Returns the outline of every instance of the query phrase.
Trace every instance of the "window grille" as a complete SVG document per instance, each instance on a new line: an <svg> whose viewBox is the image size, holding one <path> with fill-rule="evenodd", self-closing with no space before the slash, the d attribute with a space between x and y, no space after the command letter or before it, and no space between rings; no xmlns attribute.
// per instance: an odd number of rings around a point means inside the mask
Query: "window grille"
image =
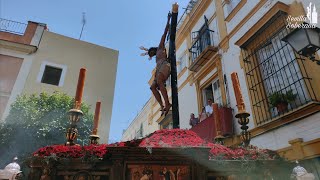
<svg viewBox="0 0 320 180"><path fill-rule="evenodd" d="M312 101L317 101L315 94L310 81L312 79L309 76L304 64L305 59L295 53L291 46L281 40L284 37L291 31L285 27L287 14L281 11L280 11L242 46L242 54L245 73L248 84L249 94L251 98L252 108L254 118L258 126L269 122L278 117ZM280 97L287 100L287 105L283 109L272 104L272 97L274 100L277 94ZM294 98L287 98L291 92L294 96Z"/></svg>

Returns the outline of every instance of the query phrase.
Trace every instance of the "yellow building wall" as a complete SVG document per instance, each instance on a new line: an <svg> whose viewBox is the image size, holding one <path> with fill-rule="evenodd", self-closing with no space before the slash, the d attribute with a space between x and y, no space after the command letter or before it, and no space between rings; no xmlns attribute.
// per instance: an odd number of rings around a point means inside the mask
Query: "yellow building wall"
<svg viewBox="0 0 320 180"><path fill-rule="evenodd" d="M83 101L91 105L92 113L94 110L96 101L102 101L101 114L98 133L101 138L100 142L105 144L108 140L114 95L115 82L117 69L118 55L118 51L74 39L50 32L45 31L42 37L40 45L34 57L31 69L24 87L23 93L29 94L33 93L61 91L66 93L71 96L75 95L78 79L79 72L80 68L87 68L85 83L83 98ZM37 82L40 71L40 67L43 62L47 62L66 66L66 72L63 85L61 87Z"/></svg>

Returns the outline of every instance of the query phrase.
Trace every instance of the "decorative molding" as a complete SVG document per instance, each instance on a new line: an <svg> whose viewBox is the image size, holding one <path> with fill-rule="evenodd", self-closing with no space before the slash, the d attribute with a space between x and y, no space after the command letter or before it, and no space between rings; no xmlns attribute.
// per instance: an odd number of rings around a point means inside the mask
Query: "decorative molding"
<svg viewBox="0 0 320 180"><path fill-rule="evenodd" d="M264 5L267 0L261 0L245 17L241 20L239 24L235 26L229 34L229 36L228 34L229 39L234 36L247 21L249 21L250 18Z"/></svg>
<svg viewBox="0 0 320 180"><path fill-rule="evenodd" d="M320 103L315 102L311 102L307 104L298 108L291 112L289 112L279 117L274 119L270 122L266 124L256 127L255 128L250 130L252 137L258 136L262 134L267 132L285 125L296 121L304 119L304 118L309 116L320 111Z"/></svg>
<svg viewBox="0 0 320 180"><path fill-rule="evenodd" d="M207 61L205 65L204 63L204 67L203 67L195 74L194 78L197 82L198 79L199 81L205 77L213 68L214 67L216 66L216 63L221 57L222 56L217 53L215 53L214 56Z"/></svg>
<svg viewBox="0 0 320 180"><path fill-rule="evenodd" d="M315 139L304 143L302 138L298 138L290 141L289 142L289 143L291 146L277 150L278 153L283 157L291 161L306 159L308 159L320 156L320 138Z"/></svg>
<svg viewBox="0 0 320 180"><path fill-rule="evenodd" d="M262 135L265 133L281 127L286 125L287 124L297 121L302 120L307 117L318 112L320 112L320 103L314 102L310 102L310 103L303 106L297 109L296 109L292 112L287 113L279 117L268 123L254 128L248 131L250 132L252 137L256 137L257 136ZM235 145L241 143L240 136L236 135L225 139L225 145L230 146Z"/></svg>
<svg viewBox="0 0 320 180"><path fill-rule="evenodd" d="M227 52L227 51L229 48L229 36L225 36L219 43L218 45L218 49L222 49L224 51L222 52Z"/></svg>
<svg viewBox="0 0 320 180"><path fill-rule="evenodd" d="M178 81L180 79L182 75L186 72L187 68L186 66L179 72L178 77Z"/></svg>
<svg viewBox="0 0 320 180"><path fill-rule="evenodd" d="M240 11L247 2L247 0L241 0L236 6L228 15L225 19L226 22L229 22L238 12L239 11Z"/></svg>
<svg viewBox="0 0 320 180"><path fill-rule="evenodd" d="M15 42L8 41L0 39L0 48L3 48L12 50L21 52L25 54L32 54L36 52L38 48L35 46L30 45L26 44L19 43Z"/></svg>
<svg viewBox="0 0 320 180"><path fill-rule="evenodd" d="M234 44L238 45L239 47L242 45L250 38L264 25L279 11L288 12L289 10L289 6L281 2L278 2L256 23ZM229 36L231 37L237 32L234 30L238 30L255 14L250 14L252 13L256 13L263 5L266 1L267 0L262 0L256 5L254 9L250 11L250 12L231 32Z"/></svg>

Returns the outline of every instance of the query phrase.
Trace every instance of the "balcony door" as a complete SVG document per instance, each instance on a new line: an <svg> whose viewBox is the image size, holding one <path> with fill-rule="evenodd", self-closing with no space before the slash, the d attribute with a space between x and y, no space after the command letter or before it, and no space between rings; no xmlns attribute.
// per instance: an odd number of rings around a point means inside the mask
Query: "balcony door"
<svg viewBox="0 0 320 180"><path fill-rule="evenodd" d="M211 44L210 39L210 34L208 30L208 26L206 25L207 24L203 25L199 31L199 51L202 52Z"/></svg>
<svg viewBox="0 0 320 180"><path fill-rule="evenodd" d="M205 88L203 90L203 102L204 102L203 106L206 106L207 104L208 99L212 99L213 103L218 103L219 106L223 105L222 104L222 98L220 86L219 79L217 78Z"/></svg>

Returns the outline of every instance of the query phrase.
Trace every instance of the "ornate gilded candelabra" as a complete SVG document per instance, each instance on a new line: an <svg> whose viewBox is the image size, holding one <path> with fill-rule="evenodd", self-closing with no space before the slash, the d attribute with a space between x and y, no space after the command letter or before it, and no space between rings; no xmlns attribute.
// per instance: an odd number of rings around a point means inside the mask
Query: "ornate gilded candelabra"
<svg viewBox="0 0 320 180"><path fill-rule="evenodd" d="M250 144L251 136L250 132L248 130L249 127L247 125L249 122L249 118L247 118L251 115L247 112L245 111L241 111L234 116L237 118L238 118L238 122L241 126L242 132L240 134L240 138L242 142L243 142L245 147L246 147Z"/></svg>
<svg viewBox="0 0 320 180"><path fill-rule="evenodd" d="M249 122L249 118L247 118L251 115L247 112L246 113L244 101L242 95L239 81L238 76L236 72L233 72L231 75L232 82L236 99L237 104L238 112L235 117L238 119L238 123L241 125L242 132L240 134L240 138L242 141L245 147L246 147L250 144L251 136L249 131L248 133L248 129L249 127L247 126Z"/></svg>
<svg viewBox="0 0 320 180"><path fill-rule="evenodd" d="M80 109L76 108L72 109L68 112L70 124L68 130L67 128L66 137L67 140L66 145L70 145L71 146L76 144L74 142L77 137L78 133L77 126L77 124L80 120L83 115L83 113Z"/></svg>
<svg viewBox="0 0 320 180"><path fill-rule="evenodd" d="M93 134L89 136L90 140L90 144L93 144L98 145L99 143L99 139L100 139L99 135L95 135Z"/></svg>
<svg viewBox="0 0 320 180"><path fill-rule="evenodd" d="M98 130L98 126L100 117L101 103L99 100L97 103L96 101L95 113L94 117L94 121L92 133L89 137L90 143L91 144L99 144L98 140L100 139L99 136L100 135L97 135Z"/></svg>
<svg viewBox="0 0 320 180"><path fill-rule="evenodd" d="M65 144L70 146L75 145L76 145L74 142L78 135L77 124L80 120L83 115L83 112L79 109L81 109L82 96L83 92L85 79L86 73L86 69L82 68L81 67L79 74L78 82L76 91L75 102L74 108L72 109L68 112L70 124L69 127L66 132L66 137L67 141Z"/></svg>

